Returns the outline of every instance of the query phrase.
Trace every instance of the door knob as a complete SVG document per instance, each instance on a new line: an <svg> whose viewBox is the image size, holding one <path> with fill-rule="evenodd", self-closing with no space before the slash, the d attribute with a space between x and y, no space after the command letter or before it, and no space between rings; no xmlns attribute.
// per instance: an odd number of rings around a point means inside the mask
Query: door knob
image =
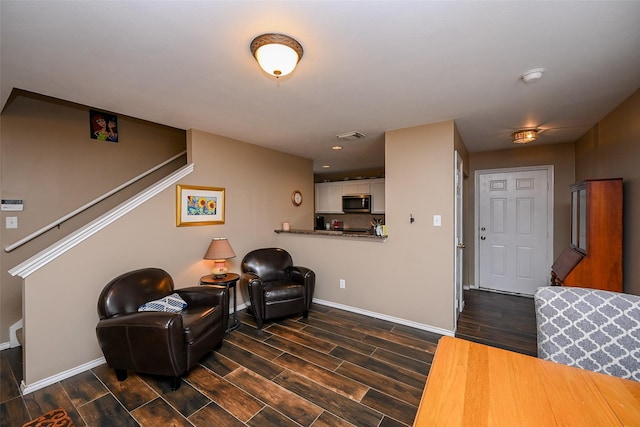
<svg viewBox="0 0 640 427"><path fill-rule="evenodd" d="M466 245L462 243L459 243L457 246L457 248L462 249L466 248Z"/></svg>
<svg viewBox="0 0 640 427"><path fill-rule="evenodd" d="M486 240L486 237L485 236L481 236L480 239L482 240Z"/></svg>

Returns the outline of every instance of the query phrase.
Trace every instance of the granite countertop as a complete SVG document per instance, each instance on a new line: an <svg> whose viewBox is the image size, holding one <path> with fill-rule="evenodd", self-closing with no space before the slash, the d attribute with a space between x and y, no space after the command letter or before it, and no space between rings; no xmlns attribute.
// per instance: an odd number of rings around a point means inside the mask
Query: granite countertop
<svg viewBox="0 0 640 427"><path fill-rule="evenodd" d="M388 235L378 236L371 233L363 232L351 232L347 231L327 230L320 230L298 229L292 229L288 231L278 230L273 231L279 234L297 234L302 235L321 236L344 237L346 238L363 239L382 241L386 240Z"/></svg>

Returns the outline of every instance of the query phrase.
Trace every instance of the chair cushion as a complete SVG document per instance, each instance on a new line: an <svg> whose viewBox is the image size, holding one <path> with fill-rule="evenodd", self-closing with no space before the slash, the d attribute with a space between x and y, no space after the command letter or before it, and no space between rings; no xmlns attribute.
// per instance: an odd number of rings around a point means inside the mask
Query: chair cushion
<svg viewBox="0 0 640 427"><path fill-rule="evenodd" d="M162 298L144 303L138 309L138 311L149 311L174 312L179 312L187 307L187 303L176 293L171 294Z"/></svg>
<svg viewBox="0 0 640 427"><path fill-rule="evenodd" d="M222 323L222 313L223 311L221 306L216 306L214 307L200 307L188 308L181 313L181 316L183 320L183 325L185 340L188 344L195 342L204 332L215 327L217 323Z"/></svg>
<svg viewBox="0 0 640 427"><path fill-rule="evenodd" d="M287 280L280 281L272 281L264 283L263 291L264 293L264 301L275 301L288 300L292 299L303 298L304 294L303 286L291 282Z"/></svg>

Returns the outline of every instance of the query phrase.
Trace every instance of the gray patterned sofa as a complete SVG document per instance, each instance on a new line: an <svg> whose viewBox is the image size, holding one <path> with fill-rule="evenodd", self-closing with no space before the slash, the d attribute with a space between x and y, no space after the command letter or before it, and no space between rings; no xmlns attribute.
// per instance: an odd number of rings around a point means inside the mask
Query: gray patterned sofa
<svg viewBox="0 0 640 427"><path fill-rule="evenodd" d="M553 287L539 287L534 296L536 313L538 357L560 363L633 380L640 381L640 296L600 290L571 287Z"/></svg>

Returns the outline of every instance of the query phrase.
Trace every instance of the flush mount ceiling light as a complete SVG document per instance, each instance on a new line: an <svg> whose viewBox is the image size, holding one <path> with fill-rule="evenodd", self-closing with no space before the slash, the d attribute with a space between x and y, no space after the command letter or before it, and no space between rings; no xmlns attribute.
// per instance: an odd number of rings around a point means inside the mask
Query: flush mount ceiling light
<svg viewBox="0 0 640 427"><path fill-rule="evenodd" d="M525 72L521 75L521 79L526 83L532 83L541 79L545 70L544 68L534 68L536 69L532 69Z"/></svg>
<svg viewBox="0 0 640 427"><path fill-rule="evenodd" d="M254 38L250 45L251 52L263 70L269 74L277 78L288 75L292 72L303 55L303 49L300 43L291 37L281 34L269 33L258 36Z"/></svg>
<svg viewBox="0 0 640 427"><path fill-rule="evenodd" d="M523 129L517 131L512 134L512 142L516 144L526 144L535 141L537 138L538 133L538 129Z"/></svg>

